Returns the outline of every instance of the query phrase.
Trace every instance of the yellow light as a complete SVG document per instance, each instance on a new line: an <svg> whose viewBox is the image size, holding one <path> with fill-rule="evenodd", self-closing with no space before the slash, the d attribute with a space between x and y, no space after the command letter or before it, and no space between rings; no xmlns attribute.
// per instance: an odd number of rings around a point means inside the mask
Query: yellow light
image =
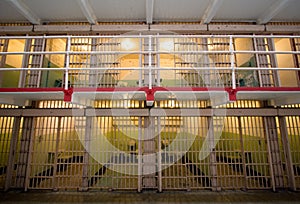
<svg viewBox="0 0 300 204"><path fill-rule="evenodd" d="M169 108L175 108L175 101L173 100L169 100Z"/></svg>

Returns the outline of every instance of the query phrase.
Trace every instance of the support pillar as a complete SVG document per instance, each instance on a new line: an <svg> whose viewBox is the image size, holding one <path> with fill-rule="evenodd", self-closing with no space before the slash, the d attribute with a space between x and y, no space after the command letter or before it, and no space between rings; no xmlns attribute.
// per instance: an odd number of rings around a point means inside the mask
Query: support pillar
<svg viewBox="0 0 300 204"><path fill-rule="evenodd" d="M82 189L79 190L83 191L87 191L89 186L88 185L88 181L89 177L88 173L89 161L90 143L91 139L90 140L92 133L93 135L93 128L92 130L93 124L93 118L91 117L86 117L85 135L84 146L85 150L84 151L83 163L82 184Z"/></svg>
<svg viewBox="0 0 300 204"><path fill-rule="evenodd" d="M35 123L35 118L31 117L24 117L23 122L23 128L20 143L20 151L18 160L16 164L17 165L16 174L16 188L21 188L27 190L30 175L30 168L32 148L32 143L34 135Z"/></svg>
<svg viewBox="0 0 300 204"><path fill-rule="evenodd" d="M273 117L264 117L265 132L266 132L268 148L269 157L270 169L270 173L272 181L272 187L274 191L278 188L283 188L284 186L284 177L282 163L280 152L279 143L279 139L276 124L275 118Z"/></svg>
<svg viewBox="0 0 300 204"><path fill-rule="evenodd" d="M156 156L157 151L157 147L154 128L155 118L156 117L145 117L144 120L145 131L143 143L144 144L143 149L143 160L142 171L143 177L142 181L143 185L143 188L148 189L153 189L157 188L157 175L156 177L157 171L157 160Z"/></svg>
<svg viewBox="0 0 300 204"><path fill-rule="evenodd" d="M211 185L212 191L219 191L221 190L219 186L218 187L217 174L217 167L216 162L217 164L215 148L214 129L215 128L214 126L213 117L208 117L208 124L209 130L208 134L209 140L209 152L210 150L209 159L209 163L211 181Z"/></svg>
<svg viewBox="0 0 300 204"><path fill-rule="evenodd" d="M57 189L57 175L56 177L57 171L57 166L58 156L60 152L59 151L59 147L61 139L61 131L62 117L58 117L57 132L56 138L55 151L53 166L53 190L56 191Z"/></svg>
<svg viewBox="0 0 300 204"><path fill-rule="evenodd" d="M242 124L241 117L238 117L238 126L239 130L240 144L241 148L242 162L243 172L245 187L244 185L245 190L248 188L247 173L246 159L244 147L243 134L242 128Z"/></svg>

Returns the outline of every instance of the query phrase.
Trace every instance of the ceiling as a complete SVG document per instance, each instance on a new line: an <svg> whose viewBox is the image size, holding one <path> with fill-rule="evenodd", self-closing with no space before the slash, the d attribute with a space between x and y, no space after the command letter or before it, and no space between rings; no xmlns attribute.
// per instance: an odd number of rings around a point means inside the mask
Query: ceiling
<svg viewBox="0 0 300 204"><path fill-rule="evenodd" d="M86 22L92 24L96 24L100 22L138 22L150 24L162 22L199 22L206 24L213 22L253 22L259 24L265 24L269 22L300 22L300 0L0 0L0 23L24 23L39 24L55 22Z"/></svg>

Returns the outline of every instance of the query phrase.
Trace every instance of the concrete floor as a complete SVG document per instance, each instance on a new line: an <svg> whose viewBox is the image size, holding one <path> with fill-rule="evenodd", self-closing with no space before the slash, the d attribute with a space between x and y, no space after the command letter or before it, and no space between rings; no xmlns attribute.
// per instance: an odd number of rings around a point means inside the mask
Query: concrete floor
<svg viewBox="0 0 300 204"><path fill-rule="evenodd" d="M133 192L48 192L44 191L40 192L18 192L12 191L7 193L1 192L0 194L1 198L0 203L27 203L25 204L42 203L44 204L49 203L99 203L122 204L135 203L144 204L149 203L154 204L184 204L207 203L281 203L300 203L300 193L284 191L275 193L268 191L250 191L246 192L238 191L233 191L213 192L209 191L191 192L162 192L164 193L148 192L139 193Z"/></svg>

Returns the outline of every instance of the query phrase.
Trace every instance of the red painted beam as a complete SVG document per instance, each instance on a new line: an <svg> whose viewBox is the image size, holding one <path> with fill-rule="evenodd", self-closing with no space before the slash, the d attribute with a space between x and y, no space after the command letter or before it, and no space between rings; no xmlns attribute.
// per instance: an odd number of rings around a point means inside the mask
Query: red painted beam
<svg viewBox="0 0 300 204"><path fill-rule="evenodd" d="M53 92L64 91L64 89L62 88L0 88L0 93L3 92Z"/></svg>
<svg viewBox="0 0 300 204"><path fill-rule="evenodd" d="M229 93L229 101L236 101L236 94L240 91L245 91L250 92L254 91L265 92L279 92L284 91L284 92L288 91L292 92L296 91L300 91L300 87L238 87L235 89L228 87L224 88L220 87L154 87L150 90L149 87L108 87L88 88L90 87L82 88L72 88L72 87L66 90L63 88L0 88L0 93L2 92L6 93L10 92L14 93L19 92L34 92L32 93L41 92L60 92L60 91L64 93L64 101L68 102L72 102L72 94L75 92L134 92L141 91L145 92L147 101L155 101L155 92L159 91L172 92L180 91L181 92L213 91L223 91Z"/></svg>

